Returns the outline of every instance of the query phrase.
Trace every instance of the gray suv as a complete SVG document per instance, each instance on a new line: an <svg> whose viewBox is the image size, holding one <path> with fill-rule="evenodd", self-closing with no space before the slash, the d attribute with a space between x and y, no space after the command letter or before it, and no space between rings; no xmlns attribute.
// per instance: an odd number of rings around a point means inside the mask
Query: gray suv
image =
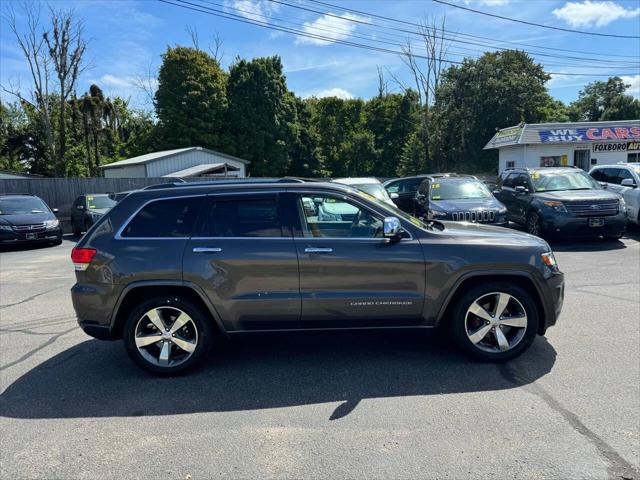
<svg viewBox="0 0 640 480"><path fill-rule="evenodd" d="M134 363L155 374L166 375L188 370L204 359L216 339L244 332L371 328L424 328L444 327L462 350L484 361L506 361L524 352L536 336L555 323L562 307L564 282L548 243L537 237L503 228L456 222L422 222L389 205L351 187L332 183L271 182L259 184L182 184L132 192L99 220L71 251L78 281L70 290L80 326L89 335L104 340L122 339ZM318 217L319 206L335 204L335 210L348 213L327 221Z"/></svg>

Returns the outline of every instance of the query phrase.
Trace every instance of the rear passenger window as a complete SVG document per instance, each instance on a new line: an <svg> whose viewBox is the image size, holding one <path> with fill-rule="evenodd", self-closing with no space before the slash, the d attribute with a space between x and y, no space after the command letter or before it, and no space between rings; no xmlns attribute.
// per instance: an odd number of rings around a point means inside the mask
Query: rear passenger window
<svg viewBox="0 0 640 480"><path fill-rule="evenodd" d="M123 230L121 236L125 238L178 238L191 236L199 206L201 202L201 197L183 198L153 201L142 208Z"/></svg>
<svg viewBox="0 0 640 480"><path fill-rule="evenodd" d="M277 197L248 198L212 198L208 200L206 212L205 236L214 237L283 237L282 227L278 210L278 202Z"/></svg>

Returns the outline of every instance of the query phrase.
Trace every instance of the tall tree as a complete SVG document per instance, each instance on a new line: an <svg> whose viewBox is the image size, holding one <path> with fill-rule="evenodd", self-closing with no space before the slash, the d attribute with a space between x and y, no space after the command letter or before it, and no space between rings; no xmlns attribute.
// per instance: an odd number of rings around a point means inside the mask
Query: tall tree
<svg viewBox="0 0 640 480"><path fill-rule="evenodd" d="M610 78L606 81L595 81L586 85L579 93L579 98L570 105L570 115L574 121L624 120L635 119L640 118L640 101L625 93L630 86L624 82L621 78L616 76Z"/></svg>
<svg viewBox="0 0 640 480"><path fill-rule="evenodd" d="M76 20L73 11L58 10L51 8L50 13L52 25L51 30L44 32L43 36L53 68L58 81L58 88L56 93L58 97L58 149L55 170L57 175L65 175L65 157L67 145L66 135L67 103L74 90L78 77L83 70L83 58L87 45L83 36L83 26L81 22Z"/></svg>
<svg viewBox="0 0 640 480"><path fill-rule="evenodd" d="M278 176L287 173L290 161L288 144L295 141L296 107L294 97L287 90L286 82L280 57L275 56L254 59L250 61L238 58L230 67L227 89L229 107L227 119L231 130L233 140L232 153L240 157L251 161L250 171L253 176Z"/></svg>
<svg viewBox="0 0 640 480"><path fill-rule="evenodd" d="M495 152L481 150L497 129L517 124L523 121L533 123L544 120L545 108L550 100L544 84L550 78L541 65L536 63L526 52L510 50L483 54L479 59L467 59L461 66L452 66L445 72L439 90L434 112L435 120L442 130L443 151L447 154L447 167L474 170L489 171L495 168L497 157Z"/></svg>
<svg viewBox="0 0 640 480"><path fill-rule="evenodd" d="M168 149L195 146L224 150L228 149L229 143L226 131L227 117L227 100L225 88L226 78L217 61L204 51L192 48L178 46L169 48L162 56L162 64L159 71L158 88L155 94L155 104L158 121L158 147Z"/></svg>

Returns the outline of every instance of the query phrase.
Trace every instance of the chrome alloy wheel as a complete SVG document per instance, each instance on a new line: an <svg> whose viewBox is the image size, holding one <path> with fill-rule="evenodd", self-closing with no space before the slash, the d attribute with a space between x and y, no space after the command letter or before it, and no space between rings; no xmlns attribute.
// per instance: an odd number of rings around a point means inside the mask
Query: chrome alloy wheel
<svg viewBox="0 0 640 480"><path fill-rule="evenodd" d="M162 306L149 310L138 320L135 330L135 344L138 351L146 361L158 367L172 367L182 364L190 358L198 345L198 333L197 328L191 317L183 311L175 307Z"/></svg>
<svg viewBox="0 0 640 480"><path fill-rule="evenodd" d="M503 292L494 292L485 294L474 301L469 307L465 316L465 330L470 341L480 350L491 353L501 353L510 350L520 343L525 334L527 325L527 317L526 312L521 302L511 295Z"/></svg>

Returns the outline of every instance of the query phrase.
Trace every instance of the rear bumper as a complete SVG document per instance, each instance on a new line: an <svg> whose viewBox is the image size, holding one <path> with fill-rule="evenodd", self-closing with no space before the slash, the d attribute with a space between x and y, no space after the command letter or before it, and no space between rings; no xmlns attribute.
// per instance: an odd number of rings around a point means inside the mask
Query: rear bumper
<svg viewBox="0 0 640 480"><path fill-rule="evenodd" d="M111 326L111 321L116 301L119 297L122 289L119 285L103 284L82 284L76 283L71 289L71 296L74 309L76 313L78 323L84 332L93 337L103 340L115 340Z"/></svg>
<svg viewBox="0 0 640 480"><path fill-rule="evenodd" d="M604 225L595 227L589 225L589 221L590 217L576 217L568 215L543 217L544 231L552 235L563 236L588 236L615 235L623 233L626 229L627 221L626 213L620 213L613 216L598 217L604 219Z"/></svg>

